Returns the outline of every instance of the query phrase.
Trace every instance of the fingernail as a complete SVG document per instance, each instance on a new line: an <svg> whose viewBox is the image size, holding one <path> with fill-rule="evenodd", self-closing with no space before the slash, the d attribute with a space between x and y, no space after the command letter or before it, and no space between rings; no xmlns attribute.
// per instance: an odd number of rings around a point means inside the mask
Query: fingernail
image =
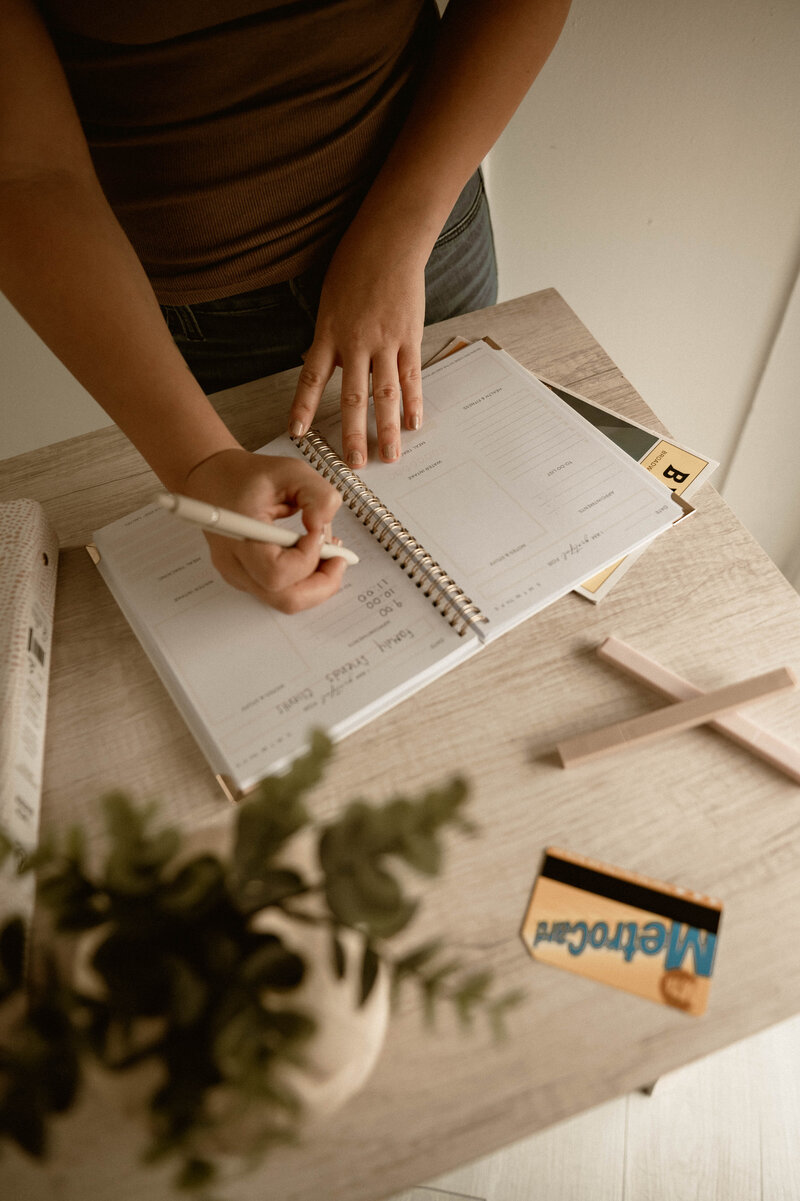
<svg viewBox="0 0 800 1201"><path fill-rule="evenodd" d="M302 435L304 431L304 424L297 419L290 424L289 432L292 437L298 437Z"/></svg>
<svg viewBox="0 0 800 1201"><path fill-rule="evenodd" d="M348 465L354 469L363 465L364 461L363 455L357 449L349 452L347 459Z"/></svg>
<svg viewBox="0 0 800 1201"><path fill-rule="evenodd" d="M420 414L415 414L411 420L411 429L415 431L420 429L422 423Z"/></svg>
<svg viewBox="0 0 800 1201"><path fill-rule="evenodd" d="M397 447L394 445L387 445L382 448L382 457L386 460L394 460L397 456Z"/></svg>

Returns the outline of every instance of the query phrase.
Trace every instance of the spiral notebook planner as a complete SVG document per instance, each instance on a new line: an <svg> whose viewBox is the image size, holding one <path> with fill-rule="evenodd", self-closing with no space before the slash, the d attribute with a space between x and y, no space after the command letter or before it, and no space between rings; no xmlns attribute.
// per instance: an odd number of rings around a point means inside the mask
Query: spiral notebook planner
<svg viewBox="0 0 800 1201"><path fill-rule="evenodd" d="M505 354L479 342L422 372L427 415L421 430L405 434L402 458L393 464L379 463L372 447L368 464L355 473L340 458L340 418L336 413L296 442L284 435L263 447L263 453L303 458L343 495L334 530L361 560L347 570L341 591L319 608L291 616L278 613L227 586L213 571L202 532L173 521L156 503L95 533L97 565L212 767L234 796L270 772L283 769L306 744L311 727L321 727L340 739L409 696L634 547L642 545L670 526L677 512L669 491Z"/></svg>

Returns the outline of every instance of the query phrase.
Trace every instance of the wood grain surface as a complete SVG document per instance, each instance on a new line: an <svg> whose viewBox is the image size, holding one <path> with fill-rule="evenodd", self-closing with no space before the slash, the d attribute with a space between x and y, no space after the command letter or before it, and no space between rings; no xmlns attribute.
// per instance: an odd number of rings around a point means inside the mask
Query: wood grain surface
<svg viewBox="0 0 800 1201"><path fill-rule="evenodd" d="M571 594L339 745L333 768L313 799L322 817L356 794L379 799L462 771L470 781L477 837L452 838L443 878L426 884L423 914L409 935L415 942L440 931L463 960L495 970L503 988L525 988L526 998L510 1019L510 1039L498 1046L480 1025L466 1035L443 1013L435 1034L424 1027L417 998L409 993L397 1014L378 1067L364 1091L302 1146L275 1151L261 1172L226 1188L230 1201L270 1197L295 1201L377 1201L619 1095L796 1013L800 986L800 872L799 786L713 731L698 728L565 773L553 753L554 744L591 726L624 720L664 703L649 690L598 659L594 648L613 633L708 690L780 665L800 669L800 598L708 485L696 498L697 514L657 540L599 606ZM97 831L97 797L120 786L140 798L161 797L172 819L187 827L231 818L208 769L81 545L97 527L148 501L157 485L144 464L113 429L0 463L0 498L26 496L42 500L61 538L42 829L81 820ZM518 934L543 849L551 843L721 898L725 905L708 1013L698 1019L531 961ZM430 355L455 333L490 335L526 366L652 426L654 416L557 293L551 289L428 329L425 350ZM114 1115L92 1098L87 1111L65 1122L57 1140L58 1166L40 1173L18 1157L3 1162L11 1196L87 1201L167 1198L166 1177L114 1158ZM255 448L282 431L296 373L291 372L218 395L219 409L246 445ZM765 700L752 710L759 722L790 742L800 739L800 698L793 693Z"/></svg>

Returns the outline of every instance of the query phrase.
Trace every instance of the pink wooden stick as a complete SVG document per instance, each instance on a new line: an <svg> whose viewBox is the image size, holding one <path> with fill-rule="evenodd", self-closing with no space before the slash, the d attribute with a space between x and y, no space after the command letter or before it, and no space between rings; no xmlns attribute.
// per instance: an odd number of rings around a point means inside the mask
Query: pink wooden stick
<svg viewBox="0 0 800 1201"><path fill-rule="evenodd" d="M616 637L610 637L598 646L597 653L603 659L615 665L632 677L650 686L663 695L673 700L684 700L702 694L702 690L691 682ZM786 742L743 715L734 713L711 720L709 725L785 774L796 783L800 783L800 749Z"/></svg>
<svg viewBox="0 0 800 1201"><path fill-rule="evenodd" d="M677 702L656 711L563 741L556 747L564 767L572 766L603 756L623 747L642 743L704 723L722 714L777 692L797 686L796 676L787 668L779 668L759 676L736 683L708 693L701 692L690 699Z"/></svg>

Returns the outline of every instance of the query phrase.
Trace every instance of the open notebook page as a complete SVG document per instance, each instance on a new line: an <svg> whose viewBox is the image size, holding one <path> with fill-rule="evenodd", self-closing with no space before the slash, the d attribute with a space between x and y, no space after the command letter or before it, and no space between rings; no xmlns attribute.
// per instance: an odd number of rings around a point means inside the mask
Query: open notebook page
<svg viewBox="0 0 800 1201"><path fill-rule="evenodd" d="M491 639L669 527L677 514L669 491L505 354L479 342L424 370L425 418L420 432L403 434L403 457L395 464L378 463L373 429L369 463L357 473L489 618L485 640ZM337 451L341 448L340 418L334 416L316 427Z"/></svg>
<svg viewBox="0 0 800 1201"><path fill-rule="evenodd" d="M474 652L481 645L473 633L460 637L347 509L336 517L336 533L361 557L358 566L348 568L341 591L321 607L288 617L227 586L212 568L203 532L176 520L155 504L109 525L95 535L103 575L214 770L244 790L270 772L281 769L304 748L311 727L323 728L334 738L344 737ZM302 457L287 437L270 445L270 451Z"/></svg>

